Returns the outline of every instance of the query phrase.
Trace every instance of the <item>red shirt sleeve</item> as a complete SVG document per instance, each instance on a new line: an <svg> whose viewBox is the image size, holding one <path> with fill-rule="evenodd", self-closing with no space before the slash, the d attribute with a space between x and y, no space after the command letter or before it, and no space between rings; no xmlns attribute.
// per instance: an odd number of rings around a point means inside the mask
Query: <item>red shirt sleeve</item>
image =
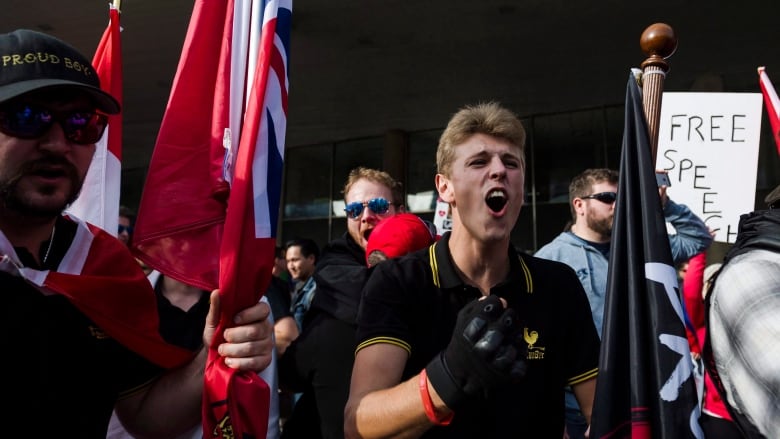
<svg viewBox="0 0 780 439"><path fill-rule="evenodd" d="M691 322L696 330L695 335L686 325L686 332L692 352L701 353L700 341L704 333L704 306L702 292L704 271L706 260L706 254L703 252L692 257L689 261L688 269L683 281L683 296L686 309Z"/></svg>

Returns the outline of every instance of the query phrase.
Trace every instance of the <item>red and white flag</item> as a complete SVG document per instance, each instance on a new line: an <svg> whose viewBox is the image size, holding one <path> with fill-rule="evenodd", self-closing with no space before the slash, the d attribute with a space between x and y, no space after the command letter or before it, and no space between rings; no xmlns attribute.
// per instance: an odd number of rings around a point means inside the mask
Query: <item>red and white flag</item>
<svg viewBox="0 0 780 439"><path fill-rule="evenodd" d="M779 156L780 154L780 99L773 85L765 71L763 66L758 68L758 72L760 81L760 85L764 98L772 132L776 145Z"/></svg>
<svg viewBox="0 0 780 439"><path fill-rule="evenodd" d="M102 228L115 237L118 231L118 216L120 201L122 142L122 114L109 115L109 124L101 140L97 143L94 155L79 197L67 208L69 213L85 221ZM109 16L109 23L98 45L92 63L100 79L101 88L113 96L122 105L123 98L122 87L122 71L120 25L120 13L114 5L110 5Z"/></svg>
<svg viewBox="0 0 780 439"><path fill-rule="evenodd" d="M221 288L221 314L214 346L220 344L222 331L231 325L235 312L257 303L270 281L280 200L286 125L288 81L287 77L292 0L232 0L220 1L196 0L174 83L150 165L135 227L133 249L136 255L154 269L183 282L206 289ZM269 388L256 374L239 372L226 366L214 348L209 351L205 375L203 423L205 437L265 437L268 419Z"/></svg>
<svg viewBox="0 0 780 439"><path fill-rule="evenodd" d="M75 236L56 271L31 269L22 265L12 245L0 230L0 270L23 278L36 287L44 294L60 294L68 298L71 303L94 322L99 329L130 349L162 367L171 368L184 364L192 358L193 353L165 342L159 333L159 320L154 290L130 252L123 244L103 230L76 218L70 217L77 225Z"/></svg>

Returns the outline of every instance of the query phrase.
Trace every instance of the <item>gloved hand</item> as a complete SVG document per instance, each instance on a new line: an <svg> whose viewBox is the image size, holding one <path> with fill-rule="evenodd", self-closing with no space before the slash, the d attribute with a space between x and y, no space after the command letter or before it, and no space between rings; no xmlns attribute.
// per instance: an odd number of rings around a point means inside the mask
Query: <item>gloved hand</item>
<svg viewBox="0 0 780 439"><path fill-rule="evenodd" d="M475 300L469 303L459 312L449 346L426 365L426 371L430 383L448 407L453 410L461 403L470 398L477 396L486 397L490 390L503 385L518 381L524 377L526 370L526 348L522 341L520 324L513 309L504 310L499 297L491 295L482 300Z"/></svg>

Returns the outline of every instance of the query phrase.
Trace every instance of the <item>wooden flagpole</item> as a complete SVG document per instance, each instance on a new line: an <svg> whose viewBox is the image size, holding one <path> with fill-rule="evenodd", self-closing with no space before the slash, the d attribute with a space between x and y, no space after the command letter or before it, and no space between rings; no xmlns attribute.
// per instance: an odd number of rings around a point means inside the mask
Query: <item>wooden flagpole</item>
<svg viewBox="0 0 780 439"><path fill-rule="evenodd" d="M640 37L640 46L642 50L649 57L641 64L642 70L643 105L648 127L653 164L655 162L658 145L658 136L663 88L666 75L669 69L666 59L674 53L677 47L677 39L672 28L664 23L656 23L647 27Z"/></svg>

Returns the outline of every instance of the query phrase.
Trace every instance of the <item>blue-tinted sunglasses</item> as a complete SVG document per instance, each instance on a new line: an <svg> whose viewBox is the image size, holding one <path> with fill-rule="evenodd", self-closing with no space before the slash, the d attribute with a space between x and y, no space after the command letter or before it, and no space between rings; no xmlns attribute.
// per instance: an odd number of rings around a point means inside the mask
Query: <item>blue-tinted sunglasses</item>
<svg viewBox="0 0 780 439"><path fill-rule="evenodd" d="M131 226L125 226L120 224L119 226L118 224L118 234L120 234L124 232L125 231L127 231L128 234L132 234L133 232L133 227Z"/></svg>
<svg viewBox="0 0 780 439"><path fill-rule="evenodd" d="M83 110L63 112L55 112L48 109L28 104L18 103L0 107L0 132L10 136L25 139L35 139L44 135L57 122L61 125L66 139L80 145L89 145L98 142L103 134L108 122L107 116L93 111Z"/></svg>
<svg viewBox="0 0 780 439"><path fill-rule="evenodd" d="M586 196L580 197L582 199L595 199L599 201L607 204L611 204L615 202L617 197L617 192L602 192Z"/></svg>
<svg viewBox="0 0 780 439"><path fill-rule="evenodd" d="M382 215L388 212L390 205L389 201L387 199L379 197L380 198L374 198L366 202L355 201L347 204L344 210L350 219L358 219L362 214L365 207L367 207L373 212L378 215Z"/></svg>

